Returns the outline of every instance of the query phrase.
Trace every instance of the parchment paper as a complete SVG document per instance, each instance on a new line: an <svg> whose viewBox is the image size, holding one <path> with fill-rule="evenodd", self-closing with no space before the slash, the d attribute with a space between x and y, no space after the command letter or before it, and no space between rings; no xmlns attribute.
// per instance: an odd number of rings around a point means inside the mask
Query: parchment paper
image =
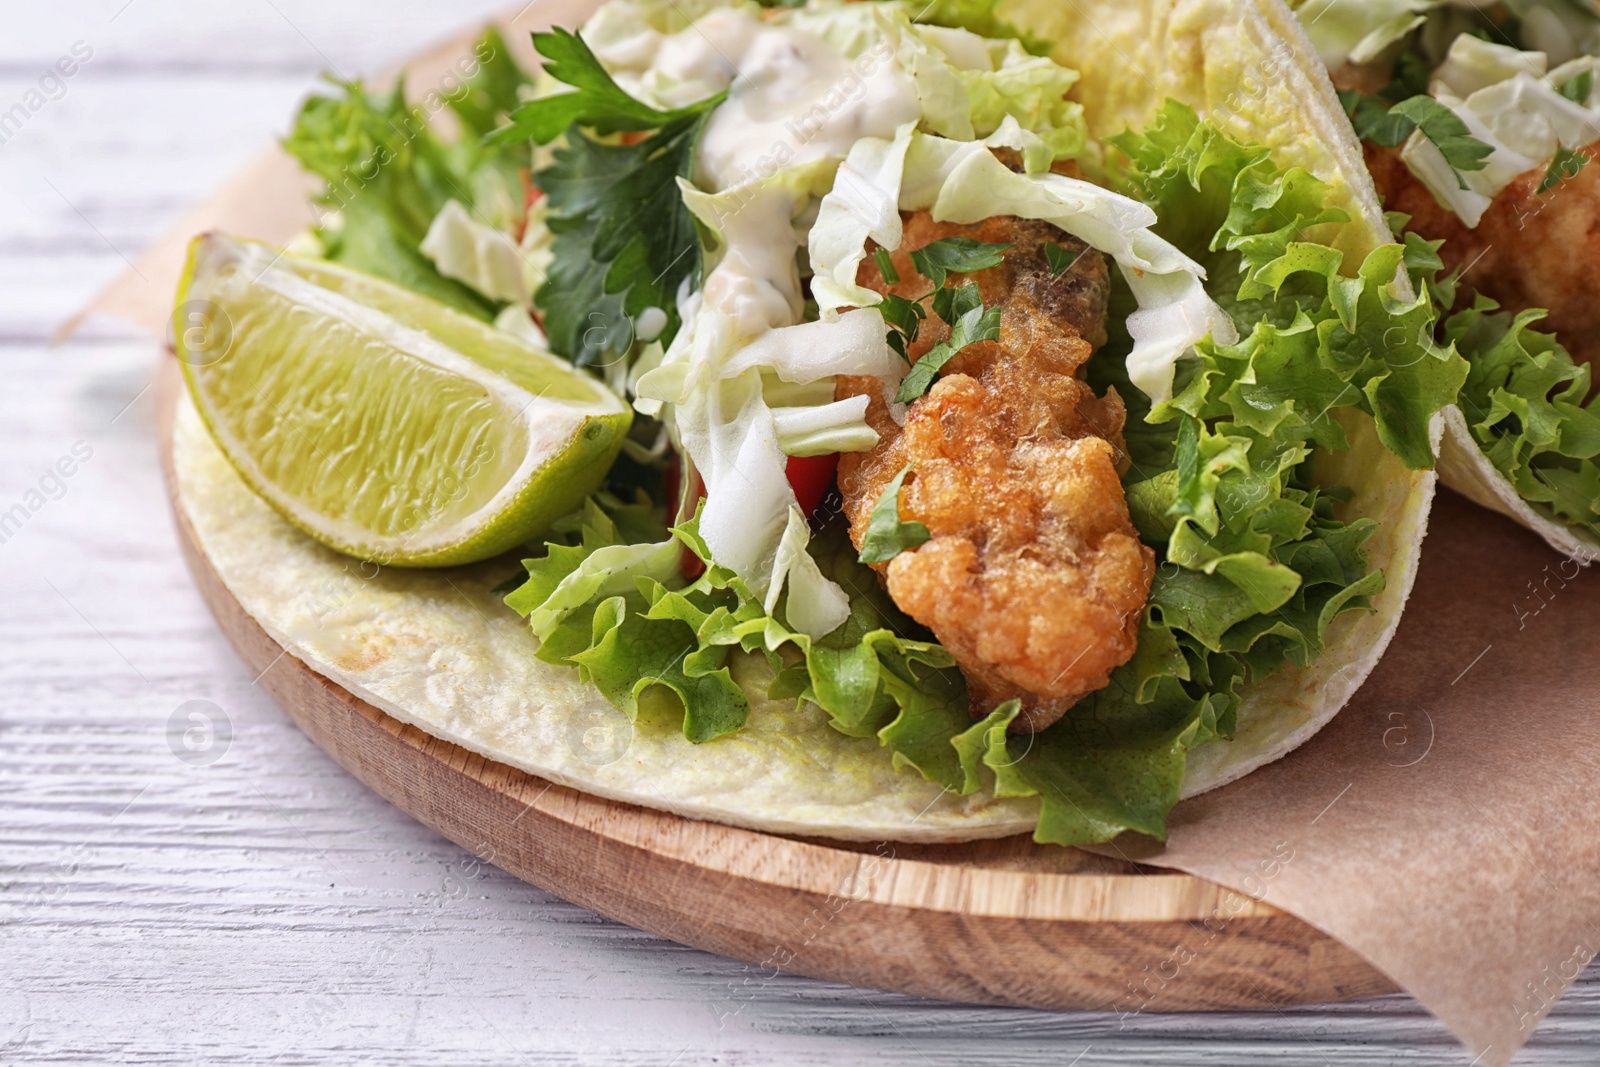
<svg viewBox="0 0 1600 1067"><path fill-rule="evenodd" d="M1532 534L1447 492L1438 503L1418 582L1397 639L1353 702L1311 743L1237 783L1178 806L1167 847L1122 838L1109 851L1195 874L1283 908L1344 942L1420 1000L1460 1037L1480 1065L1505 1065L1600 946L1600 847L1595 830L1600 804L1600 577L1548 549ZM188 239L208 227L281 244L308 224L310 183L276 147L262 154L61 329L64 337L91 312L109 312L163 335ZM1124 1011L1159 1011L1169 983L1199 979L1198 949L1176 944L1172 963L1129 995ZM573 25L591 0L540 0L507 19L508 37L522 52L528 31L554 23ZM474 38L471 34L433 49L405 67L410 86L418 97L440 82Z"/></svg>

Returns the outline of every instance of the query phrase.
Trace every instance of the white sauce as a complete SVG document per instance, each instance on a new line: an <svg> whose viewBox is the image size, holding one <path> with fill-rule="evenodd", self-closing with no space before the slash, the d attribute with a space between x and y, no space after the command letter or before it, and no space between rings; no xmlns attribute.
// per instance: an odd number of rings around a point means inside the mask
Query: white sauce
<svg viewBox="0 0 1600 1067"><path fill-rule="evenodd" d="M668 319L667 313L659 307L649 307L639 314L635 322L636 330L636 335L641 342L648 343L655 341L661 334L667 325Z"/></svg>
<svg viewBox="0 0 1600 1067"><path fill-rule="evenodd" d="M745 10L722 10L706 17L695 27L666 41L661 58L680 57L697 67L708 62L707 51L737 66L738 77L731 82L729 100L714 113L702 140L697 159L696 182L707 191L719 192L787 167L829 158L843 159L856 142L865 137L891 137L899 125L920 118L921 108L911 81L894 62L887 41L851 61L817 37L795 29L766 25Z"/></svg>
<svg viewBox="0 0 1600 1067"><path fill-rule="evenodd" d="M692 87L697 97L726 88L730 96L710 118L698 151L694 179L698 188L713 194L749 187L749 197L735 197L736 207L721 218L725 252L703 286L704 307L727 314L741 340L801 321L804 307L796 254L804 242L792 220L810 207L809 198L776 182L759 183L789 168L829 159L842 160L857 141L867 137L892 137L899 125L919 119L922 110L911 79L895 64L892 45L881 38L859 57L847 57L811 33L767 22L746 8L713 10L683 32L653 38L653 55L646 57L637 37L615 53L635 69L646 68L640 85L667 99Z"/></svg>
<svg viewBox="0 0 1600 1067"><path fill-rule="evenodd" d="M735 336L746 340L769 330L799 323L804 309L796 252L801 244L790 221L795 211L795 195L782 187L768 187L722 217L726 251L717 266L707 275L703 289L704 306L722 312L732 320Z"/></svg>

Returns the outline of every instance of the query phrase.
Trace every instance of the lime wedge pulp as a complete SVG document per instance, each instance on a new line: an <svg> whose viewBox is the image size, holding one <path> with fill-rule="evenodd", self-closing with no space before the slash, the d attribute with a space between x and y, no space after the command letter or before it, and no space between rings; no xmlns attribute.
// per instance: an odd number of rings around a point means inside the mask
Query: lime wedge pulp
<svg viewBox="0 0 1600 1067"><path fill-rule="evenodd" d="M600 485L631 424L631 410L603 384L523 340L412 292L329 262L283 254L269 246L207 233L194 240L174 313L174 341L192 397L216 441L246 482L285 517L318 541L347 554L393 566L441 566L486 559L538 536Z"/></svg>

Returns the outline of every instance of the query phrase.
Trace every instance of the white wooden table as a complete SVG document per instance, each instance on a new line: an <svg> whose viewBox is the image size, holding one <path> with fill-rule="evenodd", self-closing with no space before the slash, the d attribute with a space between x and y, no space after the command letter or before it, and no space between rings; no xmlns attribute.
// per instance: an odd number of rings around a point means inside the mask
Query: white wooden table
<svg viewBox="0 0 1600 1067"><path fill-rule="evenodd" d="M781 976L770 982L750 968L616 925L489 868L370 794L289 725L232 655L188 581L171 536L152 438L154 342L105 322L60 349L47 346L52 328L284 125L319 70L370 71L493 9L493 0L71 0L8 0L0 17L0 112L43 98L19 128L0 131L0 517L20 503L26 513L0 539L0 1063L584 1063L1201 1065L1466 1064L1469 1059L1414 1001L1402 996L1286 1012L1134 1017L973 1008ZM1590 969L1517 1062L1531 1065L1594 1064L1600 1033L1600 970ZM224 753L209 766L179 760L169 742L169 719L191 699L219 705L232 732ZM74 46L93 55L60 84L45 76ZM45 473L76 448L93 452L65 478Z"/></svg>

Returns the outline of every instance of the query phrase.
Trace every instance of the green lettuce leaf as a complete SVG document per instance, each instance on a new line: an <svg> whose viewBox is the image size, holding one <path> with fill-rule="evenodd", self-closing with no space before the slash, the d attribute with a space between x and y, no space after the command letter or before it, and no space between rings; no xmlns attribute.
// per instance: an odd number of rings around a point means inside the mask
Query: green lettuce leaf
<svg viewBox="0 0 1600 1067"><path fill-rule="evenodd" d="M522 216L524 194L517 168L526 166L526 152L483 145L481 137L517 104L518 89L529 80L516 65L499 33L491 28L475 47L478 69L448 95L430 94L417 103L408 102L403 79L390 92L375 92L357 81L330 80L336 92L308 97L283 145L307 170L325 180L316 202L334 211L314 232L327 258L386 279L484 319L492 319L496 306L460 282L442 276L419 248L435 216L452 199L460 202L491 224L507 228ZM447 106L461 122L463 134L448 142L429 125L433 115Z"/></svg>
<svg viewBox="0 0 1600 1067"><path fill-rule="evenodd" d="M1532 327L1546 314L1539 309L1513 314L1500 310L1496 303L1480 295L1473 306L1447 317L1443 333L1467 358L1471 371L1458 401L1476 441L1493 465L1512 482L1524 499L1553 518L1600 535L1600 398L1591 398L1591 373L1588 364L1575 362L1553 336Z"/></svg>
<svg viewBox="0 0 1600 1067"><path fill-rule="evenodd" d="M1193 417L1219 415L1224 407L1260 433L1275 433L1278 420L1288 419L1319 444L1338 448L1344 441L1331 415L1334 408L1354 407L1373 417L1382 443L1416 470L1434 465L1427 425L1438 411L1453 401L1468 373L1461 355L1434 340L1435 305L1421 284L1412 300L1398 300L1391 284L1400 270L1413 270L1416 246L1386 243L1369 253L1352 276L1344 271L1342 252L1313 240L1318 225L1343 221L1344 213L1325 207L1326 185L1299 167L1280 172L1265 149L1240 145L1197 119L1193 110L1170 100L1150 129L1111 139L1135 164L1131 183L1163 220L1156 230L1207 266L1214 285L1226 278L1237 278L1237 298L1228 308L1241 330L1240 344L1210 353L1226 362L1263 358L1273 369L1264 386L1243 378L1223 386L1204 358L1180 368L1188 377L1172 403ZM1327 398L1321 407L1293 401Z"/></svg>
<svg viewBox="0 0 1600 1067"><path fill-rule="evenodd" d="M812 540L809 550L822 572L851 592L851 615L837 630L815 641L787 626L782 602L771 615L733 572L712 562L693 520L668 532L637 507L592 501L562 525L567 541L550 543L545 556L524 561L529 579L505 597L508 605L528 618L541 642L538 656L550 662L572 665L624 713L636 718L643 698L663 697L682 712L684 736L695 742L707 742L743 727L750 713L749 699L729 673L731 657L744 653L763 655L774 672L769 698L811 701L827 713L838 730L852 736L877 736L897 763L959 792L966 786L952 738L971 724L965 685L949 654L935 643L902 636L915 628L887 599L839 526ZM686 552L699 559L704 571L691 582L681 571ZM642 541L654 532L665 536L658 544Z"/></svg>

